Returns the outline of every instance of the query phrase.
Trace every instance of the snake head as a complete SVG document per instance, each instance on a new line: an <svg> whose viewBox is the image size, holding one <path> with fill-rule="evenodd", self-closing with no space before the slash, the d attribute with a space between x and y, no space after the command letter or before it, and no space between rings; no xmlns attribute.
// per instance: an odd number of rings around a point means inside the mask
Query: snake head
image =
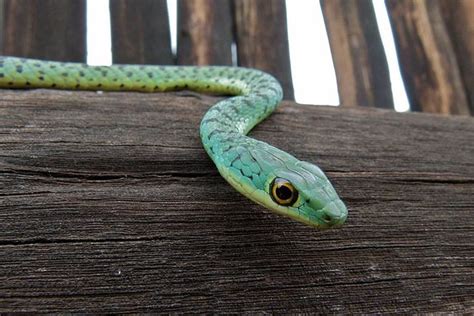
<svg viewBox="0 0 474 316"><path fill-rule="evenodd" d="M307 162L291 159L285 162L285 166L273 170L267 182L267 192L271 199L271 202L265 202L266 206L278 213L288 216L306 224L320 229L324 229L341 226L346 220L348 211L326 176L319 167Z"/></svg>
<svg viewBox="0 0 474 316"><path fill-rule="evenodd" d="M251 146L245 147L239 144L233 147L233 155L224 161L216 163L222 175L231 185L248 198L279 214L289 217L306 224L321 229L341 226L346 220L348 211L328 179L319 167L310 163L301 161L287 153L265 143L248 138L241 142L251 143Z"/></svg>

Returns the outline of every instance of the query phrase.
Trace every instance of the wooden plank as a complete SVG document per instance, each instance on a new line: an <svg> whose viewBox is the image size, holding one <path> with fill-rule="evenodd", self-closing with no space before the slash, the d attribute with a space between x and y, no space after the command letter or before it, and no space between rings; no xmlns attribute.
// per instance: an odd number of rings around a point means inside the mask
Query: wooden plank
<svg viewBox="0 0 474 316"><path fill-rule="evenodd" d="M231 46L233 41L232 28L233 22L231 8L231 2L227 0L178 0L178 64L185 65L232 65L232 57Z"/></svg>
<svg viewBox="0 0 474 316"><path fill-rule="evenodd" d="M320 0L323 14L327 30L337 78L340 104L344 106L353 106L358 105L375 107L376 106L394 109L388 66L375 15L371 0Z"/></svg>
<svg viewBox="0 0 474 316"><path fill-rule="evenodd" d="M173 64L173 57L171 49L171 42L168 15L166 0L112 0L110 3L113 62L127 64Z"/></svg>
<svg viewBox="0 0 474 316"><path fill-rule="evenodd" d="M473 312L474 202L474 117L450 117L379 110L308 106L287 102L251 133L254 137L272 143L304 160L316 162L325 170L349 208L348 223L339 230L321 232L268 212L235 192L220 176L202 148L198 131L202 114L218 99L193 95L122 93L60 92L40 91L1 91L0 106L0 298L0 311L117 313L121 312L202 313L297 313L346 314L451 312L469 314Z"/></svg>
<svg viewBox="0 0 474 316"><path fill-rule="evenodd" d="M2 54L6 55L64 61L86 61L86 0L69 1L57 0L4 0L3 41Z"/></svg>
<svg viewBox="0 0 474 316"><path fill-rule="evenodd" d="M471 115L474 115L474 29L474 20L473 16L474 8L474 1L470 0L442 0L441 3L443 17L446 24L448 33L451 39L464 84L464 87L469 103Z"/></svg>
<svg viewBox="0 0 474 316"><path fill-rule="evenodd" d="M3 27L4 21L4 0L0 0L0 51L3 51L3 41L4 25Z"/></svg>
<svg viewBox="0 0 474 316"><path fill-rule="evenodd" d="M437 113L469 115L469 107L459 70L458 64L440 12L439 1L413 0L386 0L387 7L394 34L400 65L401 71L412 110Z"/></svg>
<svg viewBox="0 0 474 316"><path fill-rule="evenodd" d="M290 100L294 99L294 95L291 75L286 16L286 8L284 0L234 0L235 22L237 48L238 64L242 66L256 68L260 69L272 74L281 82L284 92L284 98Z"/></svg>

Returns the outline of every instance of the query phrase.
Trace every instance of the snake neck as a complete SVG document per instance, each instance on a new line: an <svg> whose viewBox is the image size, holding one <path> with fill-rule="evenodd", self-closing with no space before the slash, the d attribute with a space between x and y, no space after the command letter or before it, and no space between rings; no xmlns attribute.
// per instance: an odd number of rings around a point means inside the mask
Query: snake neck
<svg viewBox="0 0 474 316"><path fill-rule="evenodd" d="M293 163L298 160L292 156L268 144L249 137L237 131L231 131L225 128L227 126L219 127L217 126L208 133L202 133L201 138L205 149L218 168L221 175L232 185L239 191L248 197L252 197L255 192L268 192L268 187L269 183L275 176L273 172L276 167L284 167L286 163Z"/></svg>

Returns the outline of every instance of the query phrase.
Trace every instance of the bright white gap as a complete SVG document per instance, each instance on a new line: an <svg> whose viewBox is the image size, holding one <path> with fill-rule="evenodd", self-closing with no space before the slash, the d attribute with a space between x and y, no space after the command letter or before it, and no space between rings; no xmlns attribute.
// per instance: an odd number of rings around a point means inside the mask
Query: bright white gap
<svg viewBox="0 0 474 316"><path fill-rule="evenodd" d="M384 0L372 0L376 16L378 26L383 45L384 47L389 69L391 85L395 108L395 110L400 112L409 110L409 103L403 81L401 76L400 69L390 22Z"/></svg>
<svg viewBox="0 0 474 316"><path fill-rule="evenodd" d="M167 0L167 4L169 20L169 24L171 40L171 46L172 52L176 57L177 51L177 0Z"/></svg>
<svg viewBox="0 0 474 316"><path fill-rule="evenodd" d="M319 2L314 0L304 0L294 1L286 0L288 32L293 83L295 95L295 99L298 103L330 105L339 105L339 99L335 72L324 22Z"/></svg>
<svg viewBox="0 0 474 316"><path fill-rule="evenodd" d="M304 0L294 1L286 0L288 25L288 29L292 75L296 101L300 103L315 104L338 105L339 101L336 78L328 40L321 9L317 1L311 0ZM87 63L93 65L110 65L112 61L109 4L109 0L87 0ZM406 111L410 108L401 76L392 33L385 5L383 0L373 0L375 10L381 36L388 62L395 106L396 111ZM177 43L177 0L167 0L170 26L172 51L176 55Z"/></svg>
<svg viewBox="0 0 474 316"><path fill-rule="evenodd" d="M87 63L91 65L110 65L112 62L111 35L109 5L109 0L87 0L87 19Z"/></svg>

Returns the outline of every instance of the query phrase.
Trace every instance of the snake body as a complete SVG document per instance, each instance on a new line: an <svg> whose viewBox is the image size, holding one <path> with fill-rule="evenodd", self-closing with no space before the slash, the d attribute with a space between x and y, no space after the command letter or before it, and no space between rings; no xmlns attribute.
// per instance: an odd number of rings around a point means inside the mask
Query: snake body
<svg viewBox="0 0 474 316"><path fill-rule="evenodd" d="M10 57L0 57L0 88L40 88L80 90L160 92L188 89L198 92L231 95L231 97L217 103L206 112L200 124L200 135L204 148L217 167L221 175L237 190L250 199L279 214L287 216L314 227L321 228L337 227L344 223L347 216L347 209L323 172L315 165L297 159L291 155L268 144L246 136L251 129L273 112L282 99L282 90L278 81L268 74L257 70L237 67L213 66L168 66L134 65L94 66L78 63L67 63Z"/></svg>

